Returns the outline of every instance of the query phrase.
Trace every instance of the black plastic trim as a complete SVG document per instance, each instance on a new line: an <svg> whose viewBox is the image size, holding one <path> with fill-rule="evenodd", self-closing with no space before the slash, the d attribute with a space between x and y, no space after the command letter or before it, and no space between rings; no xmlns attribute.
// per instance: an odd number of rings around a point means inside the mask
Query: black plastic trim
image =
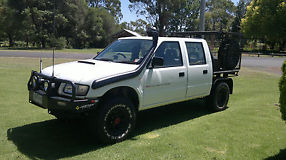
<svg viewBox="0 0 286 160"><path fill-rule="evenodd" d="M213 86L215 86L220 82L226 82L228 85L230 90L230 94L234 93L233 92L233 82L232 78L217 78L213 80L213 82L211 92L213 92L213 90L215 87Z"/></svg>
<svg viewBox="0 0 286 160"><path fill-rule="evenodd" d="M95 63L93 62L86 61L80 60L79 59L78 63L82 63L95 65Z"/></svg>
<svg viewBox="0 0 286 160"><path fill-rule="evenodd" d="M51 97L45 93L40 93L42 92L30 90L29 93L29 101L30 103L42 108L45 109L53 110L56 113L62 111L70 111L76 113L88 112L88 111L96 109L98 102L92 102L93 99L88 99L76 100L72 101L71 99L55 96L51 96ZM33 94L35 93L40 94L42 97L42 104L39 104L33 101ZM60 103L65 104L63 105L59 105Z"/></svg>

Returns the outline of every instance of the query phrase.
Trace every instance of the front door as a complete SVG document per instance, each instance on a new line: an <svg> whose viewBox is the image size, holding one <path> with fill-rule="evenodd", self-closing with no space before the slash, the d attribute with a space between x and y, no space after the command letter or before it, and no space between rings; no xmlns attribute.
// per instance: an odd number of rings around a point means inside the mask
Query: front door
<svg viewBox="0 0 286 160"><path fill-rule="evenodd" d="M163 58L164 62L164 65L160 67L155 67L151 69L147 69L144 75L145 79L144 90L143 106L152 106L170 102L185 98L186 93L187 77L187 68L183 65L183 61L181 52L180 47L180 43L177 41L169 41L167 42L162 42L156 51L154 56Z"/></svg>

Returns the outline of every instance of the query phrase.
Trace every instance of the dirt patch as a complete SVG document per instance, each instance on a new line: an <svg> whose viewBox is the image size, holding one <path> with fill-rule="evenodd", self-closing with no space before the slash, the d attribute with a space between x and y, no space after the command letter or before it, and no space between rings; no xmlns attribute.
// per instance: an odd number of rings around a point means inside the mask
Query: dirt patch
<svg viewBox="0 0 286 160"><path fill-rule="evenodd" d="M226 153L226 149L224 150L218 150L210 147L206 147L206 149L209 153L210 152L221 154L225 154Z"/></svg>

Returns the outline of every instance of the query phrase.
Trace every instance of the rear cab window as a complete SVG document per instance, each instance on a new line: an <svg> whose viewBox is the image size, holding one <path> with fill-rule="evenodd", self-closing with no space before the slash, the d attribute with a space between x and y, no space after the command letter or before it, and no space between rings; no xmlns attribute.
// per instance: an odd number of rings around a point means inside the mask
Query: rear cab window
<svg viewBox="0 0 286 160"><path fill-rule="evenodd" d="M185 42L187 50L188 56L189 65L202 65L206 64L206 60L204 51L203 44L200 42Z"/></svg>

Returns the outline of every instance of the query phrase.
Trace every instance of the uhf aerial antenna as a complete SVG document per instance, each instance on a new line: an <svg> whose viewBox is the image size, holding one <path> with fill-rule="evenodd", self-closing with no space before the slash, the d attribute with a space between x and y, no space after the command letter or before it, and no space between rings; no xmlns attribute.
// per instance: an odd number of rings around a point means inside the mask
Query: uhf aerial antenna
<svg viewBox="0 0 286 160"><path fill-rule="evenodd" d="M40 73L42 73L42 57L40 57Z"/></svg>
<svg viewBox="0 0 286 160"><path fill-rule="evenodd" d="M53 16L53 35L55 39L55 11L56 1L54 0ZM54 65L55 59L54 61L55 55L55 43L53 43L53 55L52 59L53 63L52 61L53 65L52 63L53 68L52 73L52 77L54 77Z"/></svg>

